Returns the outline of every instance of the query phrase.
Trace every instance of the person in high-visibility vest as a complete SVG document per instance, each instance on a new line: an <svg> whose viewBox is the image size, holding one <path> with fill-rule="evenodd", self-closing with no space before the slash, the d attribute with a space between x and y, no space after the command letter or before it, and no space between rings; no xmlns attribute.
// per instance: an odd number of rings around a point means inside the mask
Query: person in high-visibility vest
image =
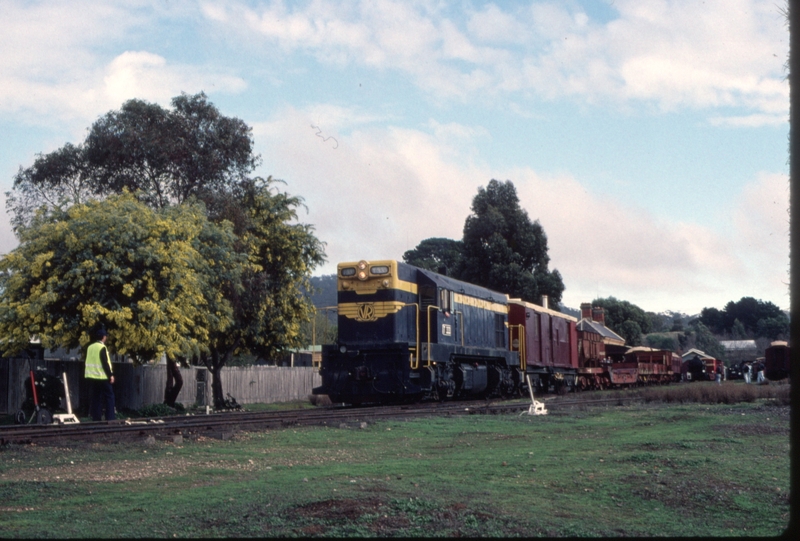
<svg viewBox="0 0 800 541"><path fill-rule="evenodd" d="M91 418L95 421L101 421L104 409L106 420L115 420L115 397L113 389L114 377L108 349L105 345L107 334L104 328L100 328L95 334L97 341L88 346L85 367L85 377L89 385L90 407Z"/></svg>

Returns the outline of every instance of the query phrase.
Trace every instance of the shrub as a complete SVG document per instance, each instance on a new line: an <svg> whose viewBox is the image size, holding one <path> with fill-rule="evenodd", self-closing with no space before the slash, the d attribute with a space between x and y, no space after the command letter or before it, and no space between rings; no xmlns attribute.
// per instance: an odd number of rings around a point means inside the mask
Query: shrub
<svg viewBox="0 0 800 541"><path fill-rule="evenodd" d="M153 404L147 405L137 410L137 415L141 417L161 417L181 414L186 409L180 404L180 411L176 408L174 408L162 403L157 404ZM177 407L179 404L175 403Z"/></svg>

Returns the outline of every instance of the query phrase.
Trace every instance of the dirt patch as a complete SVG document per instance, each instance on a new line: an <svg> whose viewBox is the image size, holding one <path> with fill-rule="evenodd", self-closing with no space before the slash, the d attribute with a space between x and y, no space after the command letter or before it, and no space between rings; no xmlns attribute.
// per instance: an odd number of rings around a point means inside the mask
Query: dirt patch
<svg viewBox="0 0 800 541"><path fill-rule="evenodd" d="M378 512L383 505L381 501L376 499L359 500L353 499L342 499L338 500L326 500L317 502L313 502L302 506L297 507L293 510L301 517L331 520L343 520L352 521L366 514L374 514Z"/></svg>
<svg viewBox="0 0 800 541"><path fill-rule="evenodd" d="M183 459L161 458L147 461L122 461L113 463L100 461L82 462L78 461L62 462L53 466L20 468L5 472L2 476L4 481L28 481L49 482L72 481L123 482L167 475L171 475L185 471L192 463Z"/></svg>
<svg viewBox="0 0 800 541"><path fill-rule="evenodd" d="M717 427L718 430L726 435L737 435L735 434L746 436L759 435L772 435L789 436L790 430L788 426L778 426L763 424L747 424L745 425L726 425Z"/></svg>
<svg viewBox="0 0 800 541"><path fill-rule="evenodd" d="M666 507L680 509L685 513L700 516L707 512L706 507L710 505L718 505L722 507L731 507L733 503L732 498L734 494L738 494L747 489L745 486L729 482L723 482L712 477L707 477L700 479L691 476L665 475L637 475L625 476L622 481L638 488L632 489L632 494L642 499L659 501Z"/></svg>

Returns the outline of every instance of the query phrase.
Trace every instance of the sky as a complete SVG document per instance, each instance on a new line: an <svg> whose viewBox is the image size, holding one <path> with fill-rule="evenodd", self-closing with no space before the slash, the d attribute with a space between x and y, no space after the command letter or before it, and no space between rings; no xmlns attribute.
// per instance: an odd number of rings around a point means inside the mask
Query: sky
<svg viewBox="0 0 800 541"><path fill-rule="evenodd" d="M256 152L262 157L257 173L283 180L282 189L305 200L299 216L326 245L327 262L313 274L332 274L341 261L397 259L427 237L461 238L473 197L493 179L512 182L529 217L540 222L547 235L551 268L560 271L565 285L562 304L573 308L597 298L613 296L654 312L669 310L692 314L749 296L789 309L789 134L788 33L784 3L759 0L580 0L492 2L419 0L320 1L27 1L3 0L0 32L0 255L17 247L4 201L18 170L31 165L37 155L82 142L95 119L135 97L167 107L174 96L204 92L223 114L240 118L252 127Z"/></svg>

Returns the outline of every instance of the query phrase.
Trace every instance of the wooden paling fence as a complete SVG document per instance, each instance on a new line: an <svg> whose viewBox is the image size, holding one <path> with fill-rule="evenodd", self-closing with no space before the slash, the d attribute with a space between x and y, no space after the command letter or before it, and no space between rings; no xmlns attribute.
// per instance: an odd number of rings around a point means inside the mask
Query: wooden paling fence
<svg viewBox="0 0 800 541"><path fill-rule="evenodd" d="M234 397L239 404L270 403L305 399L312 393L312 388L322 383L317 368L309 367L252 366L248 367L225 367L221 372L223 392ZM88 405L87 386L83 383L84 363L79 361L50 361L19 359L0 359L0 414L11 414L18 410L26 398L25 380L29 377L29 370L44 367L49 375L59 375L66 373L72 406L75 411L86 410ZM115 392L117 408L135 410L147 405L163 403L167 374L165 364L137 366L129 363L113 363L115 378ZM176 401L186 406L197 405L201 406L213 404L211 385L211 375L205 367L180 368L184 385Z"/></svg>

